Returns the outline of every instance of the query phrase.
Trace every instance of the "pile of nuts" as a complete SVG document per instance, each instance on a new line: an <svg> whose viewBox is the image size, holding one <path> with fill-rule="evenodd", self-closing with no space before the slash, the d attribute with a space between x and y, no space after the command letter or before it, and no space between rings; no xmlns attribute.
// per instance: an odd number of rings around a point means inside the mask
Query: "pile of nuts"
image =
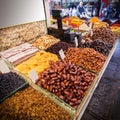
<svg viewBox="0 0 120 120"><path fill-rule="evenodd" d="M45 35L41 37L36 40L33 44L34 46L42 50L46 49L52 45L60 41L59 40L59 39L56 38L52 36L48 35Z"/></svg>
<svg viewBox="0 0 120 120"><path fill-rule="evenodd" d="M62 61L52 62L50 63L50 67L48 68L39 75L39 80L35 83L42 87L53 93L60 98L70 105L75 108L77 108L81 101L81 100L84 96L86 91L91 83L95 77L95 74L76 65L72 63L61 60Z"/></svg>
<svg viewBox="0 0 120 120"><path fill-rule="evenodd" d="M92 71L95 72L99 72L103 66L104 63L106 59L106 57L102 54L96 51L92 48L69 48L67 52L66 50L66 56L65 60L69 61L78 65L82 67Z"/></svg>
<svg viewBox="0 0 120 120"><path fill-rule="evenodd" d="M74 47L74 45L66 43L67 42L59 42L55 44L46 49L47 52L50 52L58 55L59 57L59 50L64 49L62 50L66 50L70 47Z"/></svg>
<svg viewBox="0 0 120 120"><path fill-rule="evenodd" d="M65 111L54 103L49 100L49 99L39 92L30 87L27 88L22 90L18 92L17 93L0 104L0 119L3 120L70 120L70 115Z"/></svg>
<svg viewBox="0 0 120 120"><path fill-rule="evenodd" d="M35 21L37 22L26 23L28 24L23 24L12 26L5 28L1 28L0 31L0 40L1 44L0 47L1 51L6 50L8 49L24 43L27 42L36 40L38 37L46 33L46 25L45 21Z"/></svg>
<svg viewBox="0 0 120 120"><path fill-rule="evenodd" d="M93 40L99 39L100 40L104 41L104 42L113 44L115 41L117 37L116 36L109 28L105 27L98 27L93 29L93 34L91 38Z"/></svg>
<svg viewBox="0 0 120 120"><path fill-rule="evenodd" d="M27 76L29 75L27 74L31 71L30 70L34 69L38 74L48 67L49 65L49 61L54 61L54 62L58 60L58 59L57 55L47 52L43 51L39 51L41 52L36 53L36 55L32 57L27 60L16 66L17 71L18 70Z"/></svg>
<svg viewBox="0 0 120 120"><path fill-rule="evenodd" d="M82 44L81 42L79 45L79 47L85 48L89 47L87 48L92 48L106 56L108 56L111 49L112 49L113 45L108 43L106 43L100 40L95 40L92 42L86 42Z"/></svg>
<svg viewBox="0 0 120 120"><path fill-rule="evenodd" d="M11 72L8 73L0 74L0 100L1 102L3 98L7 96L14 91L19 88L19 87L25 83L24 79L20 77L20 76L15 73Z"/></svg>

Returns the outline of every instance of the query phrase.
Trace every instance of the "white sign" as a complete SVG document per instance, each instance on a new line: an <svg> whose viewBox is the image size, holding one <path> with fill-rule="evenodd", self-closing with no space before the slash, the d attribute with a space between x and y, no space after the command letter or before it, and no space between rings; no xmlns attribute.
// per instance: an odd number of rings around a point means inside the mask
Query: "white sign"
<svg viewBox="0 0 120 120"><path fill-rule="evenodd" d="M29 73L29 77L30 77L33 83L35 83L38 79L39 77L35 70L32 69Z"/></svg>
<svg viewBox="0 0 120 120"><path fill-rule="evenodd" d="M91 38L93 35L93 30L91 28L90 33Z"/></svg>
<svg viewBox="0 0 120 120"><path fill-rule="evenodd" d="M62 48L59 52L59 54L62 60L63 59L65 58L65 55L63 50Z"/></svg>
<svg viewBox="0 0 120 120"><path fill-rule="evenodd" d="M0 60L0 70L2 73L6 73L10 72L10 70L4 60Z"/></svg>
<svg viewBox="0 0 120 120"><path fill-rule="evenodd" d="M75 46L78 47L78 40L76 36L75 39Z"/></svg>
<svg viewBox="0 0 120 120"><path fill-rule="evenodd" d="M92 30L93 28L93 24L92 21L89 25Z"/></svg>

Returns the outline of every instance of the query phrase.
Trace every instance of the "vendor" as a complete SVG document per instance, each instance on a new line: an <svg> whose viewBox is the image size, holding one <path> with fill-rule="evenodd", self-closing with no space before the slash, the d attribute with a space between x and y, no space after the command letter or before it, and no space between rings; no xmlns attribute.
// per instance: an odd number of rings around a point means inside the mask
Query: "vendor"
<svg viewBox="0 0 120 120"><path fill-rule="evenodd" d="M83 4L83 2L80 2L78 6L77 7L77 15L78 17L83 18L83 17L86 18L88 17L85 11Z"/></svg>

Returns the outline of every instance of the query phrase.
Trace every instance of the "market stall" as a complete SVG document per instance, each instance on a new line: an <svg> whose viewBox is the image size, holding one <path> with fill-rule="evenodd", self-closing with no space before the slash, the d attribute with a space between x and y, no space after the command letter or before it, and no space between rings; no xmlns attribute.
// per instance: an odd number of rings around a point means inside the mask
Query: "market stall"
<svg viewBox="0 0 120 120"><path fill-rule="evenodd" d="M16 119L43 119L48 120L52 119L71 120L80 120L89 102L92 97L95 90L98 85L103 74L115 50L118 43L119 37L114 32L114 27L117 23L115 25L109 26L109 24L100 20L96 17L94 17L88 21L80 19L76 17L66 18L62 18L61 14L55 14L54 10L54 19L56 16L58 24L53 24L57 27L51 27L50 23L45 27L49 29L47 33L41 34L33 39L29 39L29 42L22 39L20 40L25 42L13 47L12 45L5 49L5 45L0 52L1 59L0 60L0 80L0 93L2 97L0 99L0 115L2 120L7 118L11 119L15 118ZM46 15L46 21L49 22L47 18L47 12ZM47 0L46 0L44 4L47 5ZM62 11L56 11L59 13ZM120 27L117 25L118 29ZM47 9L45 5L46 11Z"/></svg>

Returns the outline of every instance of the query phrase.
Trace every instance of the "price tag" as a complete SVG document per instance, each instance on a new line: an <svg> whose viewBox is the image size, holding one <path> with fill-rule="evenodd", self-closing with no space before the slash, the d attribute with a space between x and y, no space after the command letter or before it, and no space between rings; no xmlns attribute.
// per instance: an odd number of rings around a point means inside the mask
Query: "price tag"
<svg viewBox="0 0 120 120"><path fill-rule="evenodd" d="M31 70L29 73L29 77L30 77L33 83L35 83L38 79L39 77L35 70Z"/></svg>
<svg viewBox="0 0 120 120"><path fill-rule="evenodd" d="M78 47L78 40L76 36L75 39L75 46Z"/></svg>
<svg viewBox="0 0 120 120"><path fill-rule="evenodd" d="M92 30L93 28L93 23L91 21L89 25Z"/></svg>
<svg viewBox="0 0 120 120"><path fill-rule="evenodd" d="M81 43L85 43L85 40L83 39L82 38Z"/></svg>
<svg viewBox="0 0 120 120"><path fill-rule="evenodd" d="M0 60L0 70L2 73L6 73L10 72L10 70L4 60Z"/></svg>
<svg viewBox="0 0 120 120"><path fill-rule="evenodd" d="M59 52L59 54L62 60L63 59L65 58L65 55L63 50L62 48Z"/></svg>
<svg viewBox="0 0 120 120"><path fill-rule="evenodd" d="M93 30L91 28L90 33L91 38L93 35Z"/></svg>
<svg viewBox="0 0 120 120"><path fill-rule="evenodd" d="M70 22L66 21L66 25L69 25L69 23Z"/></svg>

